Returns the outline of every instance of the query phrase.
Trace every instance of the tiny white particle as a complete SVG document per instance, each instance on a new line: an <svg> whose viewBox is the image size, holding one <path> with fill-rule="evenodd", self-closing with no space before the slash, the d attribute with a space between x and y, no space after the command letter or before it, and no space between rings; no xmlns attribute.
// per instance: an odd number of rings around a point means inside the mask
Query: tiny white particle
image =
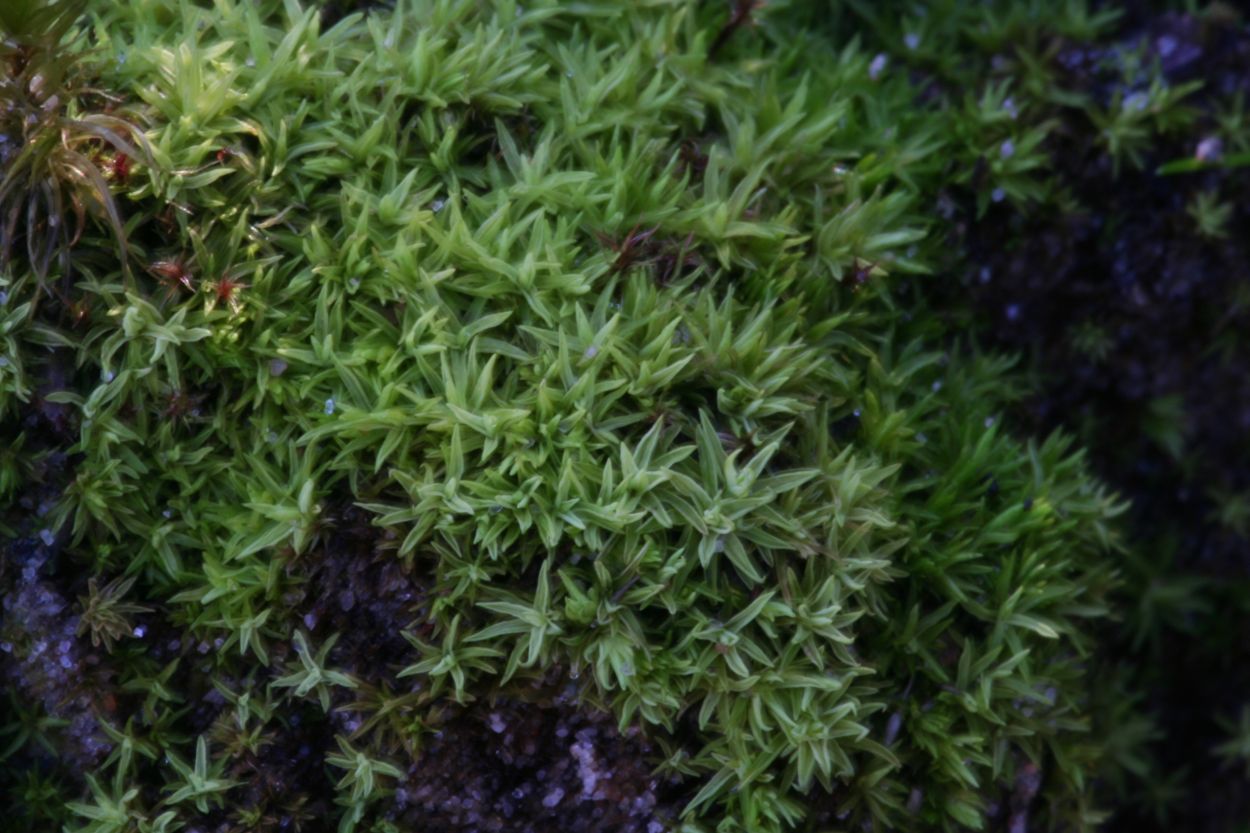
<svg viewBox="0 0 1250 833"><path fill-rule="evenodd" d="M172 518L173 514L173 510L168 508L164 510L163 509L162 514L164 518L168 519Z"/></svg>
<svg viewBox="0 0 1250 833"><path fill-rule="evenodd" d="M105 371L102 378L107 384L115 379L115 373L111 371Z"/></svg>
<svg viewBox="0 0 1250 833"><path fill-rule="evenodd" d="M919 46L920 40L920 36L915 33L908 33L904 38L904 42L909 50L914 50Z"/></svg>
<svg viewBox="0 0 1250 833"><path fill-rule="evenodd" d="M330 398L325 401L324 410L325 414L330 415L334 413L335 409L335 402L333 398Z"/></svg>
<svg viewBox="0 0 1250 833"><path fill-rule="evenodd" d="M245 61L245 65L249 68L255 67L255 59L253 56L249 56Z"/></svg>
<svg viewBox="0 0 1250 833"><path fill-rule="evenodd" d="M591 345L585 350L584 355L586 359L592 359L598 355L598 349L595 345Z"/></svg>
<svg viewBox="0 0 1250 833"><path fill-rule="evenodd" d="M574 74L572 70L567 70L565 74L567 78L573 78Z"/></svg>
<svg viewBox="0 0 1250 833"><path fill-rule="evenodd" d="M350 288L353 290L357 289L360 285L361 282L359 278L353 277L348 283Z"/></svg>
<svg viewBox="0 0 1250 833"><path fill-rule="evenodd" d="M143 638L146 633L146 627L142 625L134 627L133 635L137 638Z"/></svg>
<svg viewBox="0 0 1250 833"><path fill-rule="evenodd" d="M444 208L445 204L445 200L441 199L435 199L431 204L431 209L436 213L440 211Z"/></svg>
<svg viewBox="0 0 1250 833"><path fill-rule="evenodd" d="M874 58L870 64L868 71L870 79L877 80L881 73L885 68L888 62L888 57L883 53L879 53Z"/></svg>
<svg viewBox="0 0 1250 833"><path fill-rule="evenodd" d="M894 712L888 720L884 741L887 746L892 745L898 736L902 726L903 718L901 712Z"/></svg>
<svg viewBox="0 0 1250 833"><path fill-rule="evenodd" d="M1223 142L1217 137L1207 137L1200 141L1195 152L1195 158L1200 161L1214 161L1219 159L1223 153Z"/></svg>
<svg viewBox="0 0 1250 833"><path fill-rule="evenodd" d="M267 442L272 443L270 444L277 442L278 436L276 432L270 430L266 437Z"/></svg>

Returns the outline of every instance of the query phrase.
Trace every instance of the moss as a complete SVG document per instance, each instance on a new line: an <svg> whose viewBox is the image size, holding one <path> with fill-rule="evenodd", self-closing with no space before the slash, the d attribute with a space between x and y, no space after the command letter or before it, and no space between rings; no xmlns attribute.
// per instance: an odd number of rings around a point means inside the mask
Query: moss
<svg viewBox="0 0 1250 833"><path fill-rule="evenodd" d="M1049 193L1034 169L1048 123L1014 131L1005 84L948 113L874 50L833 41L801 8L690 4L412 2L339 17L296 3L146 1L95 10L88 26L104 82L143 104L152 159L116 185L137 278L124 282L121 263L85 258L69 279L77 307L26 304L39 291L27 265L5 275L3 436L23 443L0 482L12 498L35 493L43 462L50 504L7 511L6 601L39 582L67 599L125 586L131 636L74 640L68 653L101 675L4 730L18 738L1 779L33 827L64 819L71 830L172 829L475 829L503 810L504 784L531 785L508 828L737 830L1091 828L1100 817L1094 780L1109 756L1090 724L1100 704L1094 657L1120 561L1112 520L1121 510L1063 435L1033 440L1004 429L1004 413L1023 393L1009 362L960 348L915 290L942 255L932 212L949 161L994 151L988 173L954 178L986 210L997 191L1021 204ZM53 754L32 741L31 722L95 715L109 742L90 752L94 775L83 782L64 753L73 730L51 728ZM19 692L42 684L29 670L47 622L5 611L1 664ZM16 770L41 772L62 802L26 801ZM937 35L908 30L901 49L938 49ZM466 795L449 797L448 767L466 775ZM494 730L494 718L527 728L528 742ZM58 627L76 629L84 610L58 611ZM607 754L616 773L587 792ZM20 552L30 552L31 576L13 574Z"/></svg>

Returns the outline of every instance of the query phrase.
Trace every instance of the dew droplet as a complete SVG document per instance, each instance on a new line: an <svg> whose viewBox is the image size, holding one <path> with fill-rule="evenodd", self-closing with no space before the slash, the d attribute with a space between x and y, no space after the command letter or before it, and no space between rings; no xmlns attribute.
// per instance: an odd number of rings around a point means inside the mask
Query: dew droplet
<svg viewBox="0 0 1250 833"><path fill-rule="evenodd" d="M324 410L325 414L330 415L334 413L335 409L335 402L333 398L328 398L325 402L324 406Z"/></svg>

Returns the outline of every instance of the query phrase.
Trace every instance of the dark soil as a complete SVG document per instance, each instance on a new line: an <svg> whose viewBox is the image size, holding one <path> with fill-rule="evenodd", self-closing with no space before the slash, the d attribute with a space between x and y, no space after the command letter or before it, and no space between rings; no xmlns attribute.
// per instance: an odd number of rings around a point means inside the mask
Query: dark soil
<svg viewBox="0 0 1250 833"><path fill-rule="evenodd" d="M545 831L656 833L673 829L686 795L679 782L652 775L651 748L638 731L619 732L610 715L577 706L577 683L566 680L563 688L542 685L523 697L509 697L450 712L398 791L388 816L401 821L404 827L439 833L538 833Z"/></svg>

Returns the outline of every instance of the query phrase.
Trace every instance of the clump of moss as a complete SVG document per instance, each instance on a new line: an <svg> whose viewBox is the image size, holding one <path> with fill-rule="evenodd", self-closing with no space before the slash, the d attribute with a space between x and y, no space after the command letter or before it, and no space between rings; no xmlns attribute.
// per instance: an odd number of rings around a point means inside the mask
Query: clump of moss
<svg viewBox="0 0 1250 833"><path fill-rule="evenodd" d="M40 308L5 321L13 359L51 379L42 399L69 409L71 480L42 520L63 549L47 572L66 598L90 595L90 578L124 576L142 621L104 646L113 684L96 695L111 748L98 750L98 776L77 784L57 756L24 741L9 753L60 787L72 830L318 827L332 807L341 832L407 825L417 804L432 829L471 830L502 808L495 785L452 801L435 768L458 760L438 733L480 725L534 681L540 694L516 719L566 726L571 757L483 742L480 784L555 782L523 811L567 821L603 809L603 824L698 831L981 827L1085 829L1099 819L1090 782L1103 758L1091 729L1093 638L1115 581L1114 500L1090 476L1066 439L1018 440L1002 428L1002 410L1017 395L1007 362L943 350L936 320L906 313L899 284L923 273L932 252L917 191L933 173L935 140L908 82L853 45L836 51L787 12L684 4L415 2L343 17L323 30L319 11L296 3L152 0L99 11L90 26L114 84L147 102L154 167L127 192L141 212L131 242L151 277L127 287L116 270L82 275L75 288L98 302L71 327ZM617 794L562 785L598 769L591 728L619 753L620 801L642 801L637 814L615 817ZM20 416L8 408L3 431L16 437ZM21 674L24 652L2 661ZM542 688L563 673L571 687Z"/></svg>

